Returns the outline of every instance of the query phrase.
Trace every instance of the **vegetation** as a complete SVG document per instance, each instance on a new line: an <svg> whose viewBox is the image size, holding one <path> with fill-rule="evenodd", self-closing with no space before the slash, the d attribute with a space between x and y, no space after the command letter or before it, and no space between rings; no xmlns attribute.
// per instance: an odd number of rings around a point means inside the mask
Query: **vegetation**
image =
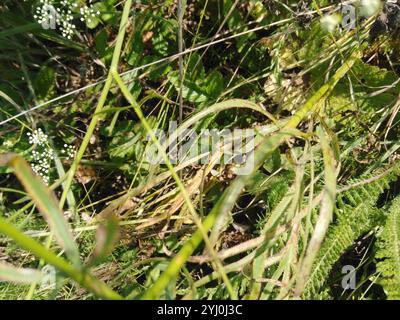
<svg viewBox="0 0 400 320"><path fill-rule="evenodd" d="M400 295L400 169L399 158L400 138L400 58L399 53L400 1L358 0L351 1L197 0L88 1L80 0L5 1L0 6L0 299L398 299Z"/></svg>

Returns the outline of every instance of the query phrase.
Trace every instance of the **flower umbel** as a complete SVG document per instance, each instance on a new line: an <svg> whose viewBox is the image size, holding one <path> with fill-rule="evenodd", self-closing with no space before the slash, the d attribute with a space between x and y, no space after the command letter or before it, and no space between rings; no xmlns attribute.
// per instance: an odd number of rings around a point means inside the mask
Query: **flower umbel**
<svg viewBox="0 0 400 320"><path fill-rule="evenodd" d="M31 152L31 164L33 171L39 175L47 185L50 181L50 175L53 161L56 155L56 151L50 146L48 137L40 128L28 133L28 142L33 146L33 150ZM76 152L74 146L65 144L61 152L67 160L74 158Z"/></svg>
<svg viewBox="0 0 400 320"><path fill-rule="evenodd" d="M90 24L94 18L98 16L101 13L93 8L93 0L85 1L83 5L82 2L77 0L38 0L34 15L34 19L46 29L59 29L62 35L66 38L71 39L77 27L73 20L79 20Z"/></svg>
<svg viewBox="0 0 400 320"><path fill-rule="evenodd" d="M75 156L75 148L71 145L64 144L64 149L61 150L61 153L66 155L66 159L69 160L74 158Z"/></svg>
<svg viewBox="0 0 400 320"><path fill-rule="evenodd" d="M31 153L32 160L31 162L32 168L38 175L42 177L43 181L47 184L49 184L51 163L54 157L54 152L51 148L48 143L48 136L39 128L28 134L28 138L29 144L34 145L34 149Z"/></svg>

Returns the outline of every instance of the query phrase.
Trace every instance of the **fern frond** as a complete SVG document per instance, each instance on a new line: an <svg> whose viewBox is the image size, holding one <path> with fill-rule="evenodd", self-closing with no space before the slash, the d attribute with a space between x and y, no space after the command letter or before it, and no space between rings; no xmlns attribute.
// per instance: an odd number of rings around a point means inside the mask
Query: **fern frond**
<svg viewBox="0 0 400 320"><path fill-rule="evenodd" d="M382 216L382 211L376 207L377 200L384 190L389 188L389 183L397 179L398 173L397 169L384 174L378 175L376 179L365 179L366 183L355 183L356 187L338 195L337 200L337 207L335 211L336 220L330 227L326 238L323 244L316 260L302 296L306 299L311 299L317 296L321 288L327 279L330 271L335 263L345 251L349 247L364 233L374 227Z"/></svg>
<svg viewBox="0 0 400 320"><path fill-rule="evenodd" d="M391 205L384 229L379 235L376 245L377 249L376 258L381 259L377 264L377 270L381 275L382 279L379 283L383 286L389 300L400 300L400 196L397 196L393 201Z"/></svg>

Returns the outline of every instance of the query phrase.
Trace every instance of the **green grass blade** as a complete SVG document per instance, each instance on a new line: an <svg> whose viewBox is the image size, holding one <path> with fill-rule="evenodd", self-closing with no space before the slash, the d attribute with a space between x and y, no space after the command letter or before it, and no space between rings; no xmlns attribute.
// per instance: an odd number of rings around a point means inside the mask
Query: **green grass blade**
<svg viewBox="0 0 400 320"><path fill-rule="evenodd" d="M33 239L23 233L4 219L0 217L0 234L3 234L16 242L18 246L26 250L39 258L43 259L45 262L54 266L61 272L70 277L83 287L97 296L104 299L122 299L122 297L111 289L104 283L93 276L86 270L77 269L72 265L63 259L47 249L42 245Z"/></svg>
<svg viewBox="0 0 400 320"><path fill-rule="evenodd" d="M5 281L20 284L27 284L39 282L43 279L43 273L37 270L31 269L17 268L9 264L5 263L0 263L0 281Z"/></svg>
<svg viewBox="0 0 400 320"><path fill-rule="evenodd" d="M322 198L320 213L315 226L314 231L310 240L304 260L301 265L296 282L295 296L299 297L303 291L312 269L313 264L322 244L329 226L332 220L336 199L336 188L337 182L335 160L334 153L324 132L321 129L319 133L324 161L325 182L323 200Z"/></svg>
<svg viewBox="0 0 400 320"><path fill-rule="evenodd" d="M14 169L16 175L46 220L60 245L65 251L67 255L76 267L81 266L79 251L66 220L58 206L57 200L54 194L32 170L27 162L20 156L16 155L12 156L8 155L8 165ZM4 157L1 154L0 157Z"/></svg>
<svg viewBox="0 0 400 320"><path fill-rule="evenodd" d="M259 145L258 150L255 150L254 168L253 173L260 167L265 160L290 134L308 114L312 111L317 109L321 103L329 94L340 80L351 68L360 54L357 52L352 55L336 72L329 81L320 88L289 120L281 131L271 137L265 138L264 142ZM143 294L142 299L156 299L169 283L171 279L174 279L195 249L199 246L202 240L201 232L198 229L187 242L186 242L178 253L171 261L167 268L154 285ZM251 179L251 175L237 177L228 189L227 188L216 205L205 219L203 225L204 231L209 231L213 226L218 218L229 213L237 198L241 193L246 184Z"/></svg>

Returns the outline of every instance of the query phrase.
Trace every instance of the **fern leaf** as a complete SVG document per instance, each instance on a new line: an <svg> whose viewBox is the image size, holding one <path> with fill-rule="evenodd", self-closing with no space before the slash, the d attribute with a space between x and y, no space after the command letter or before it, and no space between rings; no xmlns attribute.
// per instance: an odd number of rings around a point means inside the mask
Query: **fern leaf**
<svg viewBox="0 0 400 320"><path fill-rule="evenodd" d="M324 284L334 263L337 261L347 248L351 246L357 238L377 224L378 220L382 217L382 211L376 207L377 200L383 191L389 187L389 183L397 178L397 170L394 170L386 175L382 175L376 180L370 179L367 184L362 184L354 188L339 195L337 201L337 207L335 211L336 220L330 227L326 238L322 246L315 263L314 262L313 270L308 280L302 296L305 299L311 299L318 296L320 289Z"/></svg>
<svg viewBox="0 0 400 320"><path fill-rule="evenodd" d="M382 259L377 264L377 270L381 275L383 279L380 282L386 292L388 299L393 300L400 300L400 196L397 196L393 201L389 211L385 226L382 232L378 237L378 240L376 244L378 250L375 258Z"/></svg>

